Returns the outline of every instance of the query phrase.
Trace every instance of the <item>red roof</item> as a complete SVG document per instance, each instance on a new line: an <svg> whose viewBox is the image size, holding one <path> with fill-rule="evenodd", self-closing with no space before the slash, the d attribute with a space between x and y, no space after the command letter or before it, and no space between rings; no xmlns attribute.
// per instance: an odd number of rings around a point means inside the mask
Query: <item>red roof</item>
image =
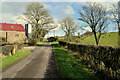
<svg viewBox="0 0 120 80"><path fill-rule="evenodd" d="M0 23L0 30L9 31L25 31L24 27L20 24L16 24L4 23Z"/></svg>

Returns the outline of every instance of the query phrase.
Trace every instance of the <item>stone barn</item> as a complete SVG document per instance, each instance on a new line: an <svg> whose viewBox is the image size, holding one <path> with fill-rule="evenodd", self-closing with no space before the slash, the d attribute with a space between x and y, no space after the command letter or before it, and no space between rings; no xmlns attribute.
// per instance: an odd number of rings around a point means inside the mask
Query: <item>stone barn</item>
<svg viewBox="0 0 120 80"><path fill-rule="evenodd" d="M0 23L0 36L3 38L5 38L6 42L11 43L24 43L25 39L25 31L24 27L20 24L16 24L4 23Z"/></svg>

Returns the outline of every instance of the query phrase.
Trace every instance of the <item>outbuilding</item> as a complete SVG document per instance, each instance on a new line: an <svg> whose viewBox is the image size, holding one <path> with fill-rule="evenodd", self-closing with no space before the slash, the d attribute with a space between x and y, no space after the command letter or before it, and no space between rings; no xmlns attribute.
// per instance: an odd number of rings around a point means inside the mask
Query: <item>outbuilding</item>
<svg viewBox="0 0 120 80"><path fill-rule="evenodd" d="M20 24L16 24L6 23L0 23L0 36L3 38L5 38L6 42L11 43L24 43L25 39L25 31L24 27Z"/></svg>

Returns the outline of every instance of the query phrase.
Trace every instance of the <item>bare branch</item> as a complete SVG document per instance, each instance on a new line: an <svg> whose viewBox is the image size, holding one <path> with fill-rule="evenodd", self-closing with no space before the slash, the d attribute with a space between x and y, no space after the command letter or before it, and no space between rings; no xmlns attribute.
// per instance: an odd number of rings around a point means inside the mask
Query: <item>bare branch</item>
<svg viewBox="0 0 120 80"><path fill-rule="evenodd" d="M65 33L67 37L68 41L71 40L71 36L75 33L77 26L77 25L74 21L70 16L68 16L60 20L61 27L62 29Z"/></svg>
<svg viewBox="0 0 120 80"><path fill-rule="evenodd" d="M40 38L38 36L43 34L42 33L42 32L46 31L45 32L55 28L56 27L51 26L50 24L54 22L52 18L53 17L50 17L48 10L44 8L44 5L38 2L33 2L29 4L26 6L26 12L22 15L25 17L20 19L22 19L28 23L29 24L31 24L34 32L33 32L36 37L37 35L37 38ZM42 31L43 29L44 31Z"/></svg>
<svg viewBox="0 0 120 80"><path fill-rule="evenodd" d="M81 21L82 21L88 24L90 28L91 28L93 33L94 33L95 40L97 45L98 45L102 30L106 28L105 23L106 25L107 19L106 17L105 17L107 13L106 12L106 8L105 8L101 5L97 3L88 3L88 7L86 6L84 6L82 7L83 13L79 11L80 16L81 17L77 19ZM99 34L98 39L96 33L98 32Z"/></svg>

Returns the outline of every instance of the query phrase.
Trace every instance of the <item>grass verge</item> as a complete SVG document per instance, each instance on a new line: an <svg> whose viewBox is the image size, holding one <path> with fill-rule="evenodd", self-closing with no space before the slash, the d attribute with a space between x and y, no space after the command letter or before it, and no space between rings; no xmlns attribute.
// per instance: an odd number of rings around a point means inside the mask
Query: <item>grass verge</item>
<svg viewBox="0 0 120 80"><path fill-rule="evenodd" d="M97 75L95 75L92 69L87 68L87 67L85 64L84 66L82 60L79 59L74 56L74 54L70 53L64 48L59 45L54 43L53 46L53 50L55 58L55 62L56 62L57 69L59 72L62 78L69 78L70 79L81 80L79 79L84 80L100 80Z"/></svg>
<svg viewBox="0 0 120 80"><path fill-rule="evenodd" d="M10 65L18 61L26 56L27 56L32 53L31 52L30 50L19 50L19 51L14 54L15 55L9 56L8 56L2 59L2 70L3 70L9 66Z"/></svg>
<svg viewBox="0 0 120 80"><path fill-rule="evenodd" d="M38 46L43 45L47 42L45 41L41 42L39 42L35 45Z"/></svg>

